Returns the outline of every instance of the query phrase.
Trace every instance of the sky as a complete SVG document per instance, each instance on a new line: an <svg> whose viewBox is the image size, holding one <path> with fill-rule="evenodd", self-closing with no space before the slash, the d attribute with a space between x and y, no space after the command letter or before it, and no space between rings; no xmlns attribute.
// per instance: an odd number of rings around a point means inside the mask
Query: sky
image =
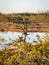
<svg viewBox="0 0 49 65"><path fill-rule="evenodd" d="M30 13L37 12L45 11L49 11L49 0L0 0L0 12L3 13L25 13L23 12L27 13L26 12Z"/></svg>

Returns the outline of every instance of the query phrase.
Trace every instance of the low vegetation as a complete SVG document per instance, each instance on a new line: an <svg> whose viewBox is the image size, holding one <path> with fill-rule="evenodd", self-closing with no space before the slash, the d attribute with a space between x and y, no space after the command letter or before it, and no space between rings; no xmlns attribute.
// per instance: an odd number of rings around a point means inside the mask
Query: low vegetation
<svg viewBox="0 0 49 65"><path fill-rule="evenodd" d="M37 35L37 38L39 40L40 43L38 43L34 45L32 43L27 43L28 42L20 41L18 40L12 43L12 46L15 46L11 48L10 44L9 45L7 45L7 47L5 49L0 50L0 65L49 65L49 41L48 40L49 38L48 36L45 38L45 36L44 36L44 40L41 42L40 37ZM44 40L45 40L45 41ZM46 40L47 40L47 41ZM34 42L35 42L35 41ZM44 42L43 42L44 41Z"/></svg>
<svg viewBox="0 0 49 65"><path fill-rule="evenodd" d="M23 27L25 26L22 24L20 23L22 23L26 20L24 19L28 19L26 21L27 23L27 21L31 23L27 25L28 27L28 31L34 32L32 31L36 32L40 31L38 32L49 32L49 12L46 13L37 13L39 14L35 13L37 14L31 13L24 13L20 14L22 13L15 14L17 13L8 14L4 14L0 13L0 31L11 31L22 32L23 31L22 28Z"/></svg>

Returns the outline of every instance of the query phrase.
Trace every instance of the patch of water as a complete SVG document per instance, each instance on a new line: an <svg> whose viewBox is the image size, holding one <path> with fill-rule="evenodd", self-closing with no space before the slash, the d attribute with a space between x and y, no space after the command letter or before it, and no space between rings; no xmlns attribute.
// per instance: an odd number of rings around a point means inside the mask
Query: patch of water
<svg viewBox="0 0 49 65"><path fill-rule="evenodd" d="M1 45L0 45L0 48L4 48L5 44L9 43L9 42L12 42L16 40L19 38L19 35L21 37L22 33L19 32L0 32L0 38L4 38L5 40L4 41L0 42ZM36 35L39 35L41 37L47 33L38 33L38 32L28 32L28 34L26 38L26 42L33 43L33 39L35 39L36 38ZM48 33L47 34L48 34Z"/></svg>

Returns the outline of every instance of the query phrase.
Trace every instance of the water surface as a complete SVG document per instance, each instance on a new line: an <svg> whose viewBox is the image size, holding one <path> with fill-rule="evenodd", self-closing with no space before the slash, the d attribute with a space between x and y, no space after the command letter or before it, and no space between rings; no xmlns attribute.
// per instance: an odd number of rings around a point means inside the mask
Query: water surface
<svg viewBox="0 0 49 65"><path fill-rule="evenodd" d="M4 48L6 46L4 45L10 42L12 42L18 39L20 39L18 38L22 36L22 33L18 32L1 32L0 30L0 38L4 38L5 40L4 41L0 41L0 48ZM33 39L37 38L36 37L36 35L39 35L41 37L45 35L46 33L33 32L28 32L28 34L26 38L26 42L33 43ZM48 33L47 32L47 34L48 34Z"/></svg>

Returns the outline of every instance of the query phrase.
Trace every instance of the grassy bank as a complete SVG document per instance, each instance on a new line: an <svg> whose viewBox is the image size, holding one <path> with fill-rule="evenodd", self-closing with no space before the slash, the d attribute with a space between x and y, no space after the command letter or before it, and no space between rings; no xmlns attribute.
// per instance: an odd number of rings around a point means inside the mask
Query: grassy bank
<svg viewBox="0 0 49 65"><path fill-rule="evenodd" d="M23 32L23 29L21 28L24 28L24 24L21 23L26 21L23 20L26 19L27 19L26 22L30 22L31 23L27 24L28 31L33 32L49 32L49 13L40 13L36 14L32 13L28 14L30 13L25 13L19 14L21 13L17 14L16 13L10 14L4 14L0 13L0 31L11 31L15 32L13 31L19 32Z"/></svg>

